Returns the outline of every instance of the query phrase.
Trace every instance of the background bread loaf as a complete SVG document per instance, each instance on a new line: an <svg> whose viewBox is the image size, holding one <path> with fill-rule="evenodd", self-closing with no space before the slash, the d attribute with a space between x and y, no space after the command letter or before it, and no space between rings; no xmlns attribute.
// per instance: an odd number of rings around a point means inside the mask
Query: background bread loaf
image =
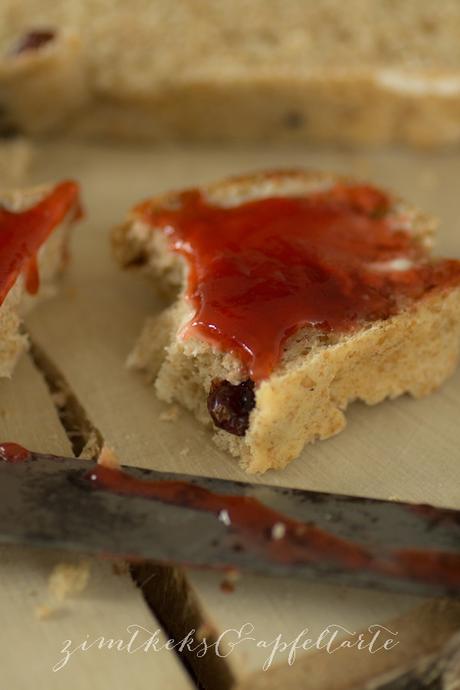
<svg viewBox="0 0 460 690"><path fill-rule="evenodd" d="M15 366L21 355L28 347L28 338L22 327L22 319L29 309L39 301L54 294L56 287L57 280L65 265L68 248L69 234L74 219L75 211L75 206L53 230L45 242L40 248L37 255L37 265L39 280L39 291L31 295L26 288L24 272L19 275L9 290L4 300L0 305L0 378L11 376ZM42 200L50 190L48 186L37 187L7 192L0 191L0 206L10 211L19 212L29 209ZM4 275L1 280L6 280Z"/></svg>
<svg viewBox="0 0 460 690"><path fill-rule="evenodd" d="M460 139L460 4L454 0L347 0L231 0L131 0L3 0L0 7L0 94L4 123L32 133L47 134L59 131L75 135L158 140L296 140L347 144L397 142L421 145L457 144ZM36 49L14 55L14 46L26 33L39 29L55 31L55 39Z"/></svg>

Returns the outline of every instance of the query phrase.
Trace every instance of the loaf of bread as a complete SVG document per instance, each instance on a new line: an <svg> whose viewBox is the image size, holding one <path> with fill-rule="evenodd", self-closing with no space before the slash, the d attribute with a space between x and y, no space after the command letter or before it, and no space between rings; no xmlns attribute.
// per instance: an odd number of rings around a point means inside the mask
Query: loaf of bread
<svg viewBox="0 0 460 690"><path fill-rule="evenodd" d="M284 466L299 454L304 444L331 436L344 428L347 404L358 399L372 404L407 393L417 397L429 394L452 373L458 361L460 344L460 261L432 259L430 249L435 220L399 199L375 189L322 173L293 171L257 174L229 180L201 189L166 195L137 206L113 233L114 252L122 267L148 272L162 289L175 296L166 311L149 319L129 359L130 366L148 373L160 400L181 403L213 430L216 443L238 458L250 474ZM271 229L265 236L264 224Z"/></svg>
<svg viewBox="0 0 460 690"><path fill-rule="evenodd" d="M69 232L80 211L78 188L73 182L65 182L55 187L40 187L10 192L0 192L0 377L10 377L16 363L28 344L27 337L21 330L22 317L34 303L54 293L57 279L64 267L68 256Z"/></svg>
<svg viewBox="0 0 460 690"><path fill-rule="evenodd" d="M296 140L352 144L363 143L401 142L418 145L446 145L460 142L460 5L457 0L352 0L250 0L174 0L131 0L3 0L0 4L0 98L4 129L16 128L36 134L60 131L77 135L149 139L230 140Z"/></svg>

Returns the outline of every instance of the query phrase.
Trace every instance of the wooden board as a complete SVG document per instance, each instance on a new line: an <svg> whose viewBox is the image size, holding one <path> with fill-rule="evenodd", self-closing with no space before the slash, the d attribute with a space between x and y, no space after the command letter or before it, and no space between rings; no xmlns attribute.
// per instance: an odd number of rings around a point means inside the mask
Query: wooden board
<svg viewBox="0 0 460 690"><path fill-rule="evenodd" d="M127 653L94 644L100 638L124 639L127 643L135 631L131 626L139 626L137 645L159 629L159 644L166 642L163 631L127 572L115 573L112 563L83 557L76 558L63 553L8 547L1 547L0 552L0 646L1 653L0 687L16 690L32 687L60 690L64 687L80 690L109 687L114 690L159 688L168 686L183 690L192 686L178 658L171 651ZM51 453L71 453L69 441L60 423L47 388L29 358L24 356L11 381L0 380L0 439L16 441L30 447L46 447ZM87 583L80 592L76 586L65 585L71 590L63 599L62 565L72 567L89 574ZM65 640L72 640L67 649L71 651L86 641L94 643L86 652L76 650L66 662Z"/></svg>
<svg viewBox="0 0 460 690"><path fill-rule="evenodd" d="M460 256L460 235L457 231L456 192L454 182L460 163L459 157L387 153L366 156L284 149L262 150L144 150L67 145L64 150L55 145L37 150L34 177L41 181L45 168L49 179L72 175L82 180L88 213L87 221L75 234L72 268L60 297L38 309L27 321L35 339L62 371L96 428L127 464L238 479L246 478L233 459L215 449L208 434L184 412L174 424L159 419L164 408L141 378L124 369L124 361L144 319L161 307L150 287L141 280L120 273L110 258L107 233L133 203L154 193L259 168L300 165L363 175L378 183L390 185L416 203L438 214L443 222L439 244L441 252ZM392 652L375 655L342 654L341 661L320 658L312 651L300 653L294 668L279 654L269 671L262 672L263 653L253 645L237 646L233 652L206 671L210 656L192 661L209 689L219 672L222 684L243 687L279 687L280 679L286 688L348 687L351 678L356 683L385 668L438 647L460 623L460 612L451 605L448 616L444 606L407 596L373 593L265 578L243 577L231 595L222 592L215 574L186 572L183 580L166 572L164 590L170 598L161 610L170 628L185 633L191 620L210 626L218 633L250 622L263 639L281 635L288 640L307 626L318 632L326 625L335 623L353 631L375 624L393 625L396 617L400 643ZM460 377L458 372L440 392L420 402L404 398L371 408L357 403L349 410L347 431L330 440L311 446L283 472L270 472L262 480L276 484L380 497L431 502L440 505L460 507L460 429L458 425ZM186 602L192 614L171 605L175 595ZM417 635L422 621L428 634Z"/></svg>

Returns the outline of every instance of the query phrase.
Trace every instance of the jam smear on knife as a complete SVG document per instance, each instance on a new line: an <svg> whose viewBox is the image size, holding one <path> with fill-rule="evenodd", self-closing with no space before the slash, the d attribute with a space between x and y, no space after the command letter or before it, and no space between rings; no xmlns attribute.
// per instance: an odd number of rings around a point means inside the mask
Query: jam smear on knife
<svg viewBox="0 0 460 690"><path fill-rule="evenodd" d="M292 565L315 562L338 565L341 569L356 572L381 572L389 578L409 577L418 582L434 582L443 583L457 592L460 587L460 554L449 551L441 551L426 549L394 549L382 554L379 547L366 546L346 539L314 524L297 520L264 504L255 497L228 493L218 493L192 482L181 479L154 480L139 478L121 469L116 469L97 464L83 473L84 484L78 484L84 491L84 486L97 491L106 491L126 496L133 496L188 508L212 514L232 532L237 540L234 546L258 550L265 558L274 562ZM0 461L13 464L40 461L41 456L14 443L2 443L0 447ZM432 514L437 509L439 520L447 519L453 511L432 508ZM61 464L66 459L56 456L45 456L46 460L53 458ZM413 506L401 506L401 510L412 510ZM425 522L425 516L422 511L419 519Z"/></svg>

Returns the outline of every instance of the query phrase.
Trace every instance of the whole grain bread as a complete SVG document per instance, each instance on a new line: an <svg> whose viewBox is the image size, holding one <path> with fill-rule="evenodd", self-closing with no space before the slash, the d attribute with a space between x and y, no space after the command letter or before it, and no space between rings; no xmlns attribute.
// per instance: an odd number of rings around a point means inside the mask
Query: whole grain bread
<svg viewBox="0 0 460 690"><path fill-rule="evenodd" d="M4 0L0 5L0 96L4 125L35 133L67 132L71 134L161 140L167 138L200 140L271 139L350 143L403 142L420 145L460 143L460 4L455 0L349 0L345 3L338 0L200 0L130 0ZM18 40L28 32L41 29L55 31L55 39L34 50L15 53Z"/></svg>
<svg viewBox="0 0 460 690"><path fill-rule="evenodd" d="M38 252L37 261L40 280L38 292L33 295L29 294L25 286L24 274L19 275L9 290L4 300L0 306L0 378L10 377L19 358L28 346L27 336L22 329L22 318L32 306L55 293L58 278L64 267L70 229L73 223L74 209L53 231ZM45 186L31 188L5 192L0 192L0 206L14 212L20 212L33 206L46 196L51 187Z"/></svg>
<svg viewBox="0 0 460 690"><path fill-rule="evenodd" d="M247 373L238 358L198 337L181 338L181 331L193 315L193 308L186 299L187 267L182 256L172 251L164 234L155 230L134 210L123 224L113 231L113 245L116 257L121 266L145 272L174 297L170 306L162 313L147 320L142 333L128 360L129 366L147 373L159 398L167 402L177 401L193 412L200 421L213 429L215 443L237 457L249 473L263 472L270 468L281 468L298 456L305 444L336 434L346 426L345 411L350 401L359 400L372 404L407 393L415 397L427 395L435 389L452 373L458 362L460 346L460 286L431 291L389 318L366 323L350 333L328 333L312 328L302 328L286 342L279 364L269 377L256 387L254 408L249 417L249 426L244 436L236 436L213 426L207 407L207 399L213 380L225 380L235 385L247 379ZM302 196L332 187L340 178L323 173L295 172L263 173L229 180L200 189L205 198L214 204L228 206L237 205L245 201L273 196ZM394 196L391 200L392 210L404 219L404 224L429 250L436 225L434 219ZM173 207L178 195L172 194L152 200L152 205Z"/></svg>

